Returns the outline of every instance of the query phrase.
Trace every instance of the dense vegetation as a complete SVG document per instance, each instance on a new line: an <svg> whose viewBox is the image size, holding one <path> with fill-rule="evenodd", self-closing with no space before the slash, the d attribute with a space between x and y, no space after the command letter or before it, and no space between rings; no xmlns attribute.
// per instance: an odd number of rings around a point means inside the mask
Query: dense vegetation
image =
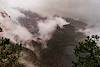
<svg viewBox="0 0 100 67"><path fill-rule="evenodd" d="M78 44L74 50L75 59L73 63L72 67L100 67L100 47L98 46L97 45L98 39L99 41L99 36L95 35L91 36L88 36L84 41L80 42L79 41L79 46Z"/></svg>
<svg viewBox="0 0 100 67"><path fill-rule="evenodd" d="M5 38L0 38L0 67L14 67L14 65L18 65L19 64L18 59L19 59L22 48L23 47L19 44L15 44L11 43L9 39Z"/></svg>

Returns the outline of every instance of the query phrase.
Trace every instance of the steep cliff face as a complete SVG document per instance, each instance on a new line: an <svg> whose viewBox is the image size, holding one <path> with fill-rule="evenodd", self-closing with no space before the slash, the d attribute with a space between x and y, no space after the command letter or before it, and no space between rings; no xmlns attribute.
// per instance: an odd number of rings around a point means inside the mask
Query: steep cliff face
<svg viewBox="0 0 100 67"><path fill-rule="evenodd" d="M22 13L26 16L22 17L21 16L16 19L18 19L17 21L13 21L13 18L6 13L8 12L6 12L2 10L1 9L0 16L0 27L2 30L0 33L0 37L5 37L10 39L13 43L17 43L18 42L24 44L22 45L23 47L23 55L20 62L22 63L27 67L37 67L41 64L40 61L40 56L41 58L40 53L42 49L43 51L43 49L48 47L46 46L49 39L50 40L52 37L54 32L56 31L57 27L62 28L63 28L63 26L68 24L70 24L63 19L63 18L55 16L53 17L42 17L35 13L34 13L27 11L22 11ZM16 23L17 22L19 23Z"/></svg>

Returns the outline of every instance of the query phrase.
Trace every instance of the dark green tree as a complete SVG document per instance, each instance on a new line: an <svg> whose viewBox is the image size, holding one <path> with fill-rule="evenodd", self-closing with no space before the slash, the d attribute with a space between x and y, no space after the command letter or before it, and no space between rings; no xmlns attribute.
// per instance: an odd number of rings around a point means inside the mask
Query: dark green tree
<svg viewBox="0 0 100 67"><path fill-rule="evenodd" d="M0 67L2 66L3 67L13 67L14 65L18 65L19 64L18 59L19 59L22 48L23 47L19 44L15 44L11 43L9 39L5 38L0 38L0 64L1 66Z"/></svg>
<svg viewBox="0 0 100 67"><path fill-rule="evenodd" d="M79 41L79 46L78 44L74 50L75 60L74 59L73 63L72 67L100 67L100 47L98 46L97 45L98 39L99 41L99 36L95 35L91 35L93 36L88 36L84 41L80 42Z"/></svg>

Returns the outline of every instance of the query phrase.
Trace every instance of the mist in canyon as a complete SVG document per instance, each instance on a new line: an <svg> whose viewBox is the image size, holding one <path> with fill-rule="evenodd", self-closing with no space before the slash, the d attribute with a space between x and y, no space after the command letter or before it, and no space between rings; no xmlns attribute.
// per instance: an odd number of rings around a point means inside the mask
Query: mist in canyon
<svg viewBox="0 0 100 67"><path fill-rule="evenodd" d="M11 38L12 41L16 42L16 38L13 37L16 35L17 35L17 41L20 42L26 43L28 39L29 40L34 40L38 42L38 40L36 39L40 38L39 42L41 42L47 48L42 49L40 52L40 54L41 60L40 60L42 67L59 67L57 66L64 67L71 67L71 63L73 59L73 54L72 54L74 46L83 38L88 35L93 35L98 34L99 36L100 32L99 30L100 28L100 14L100 8L99 10L100 4L99 6L100 2L99 0L74 0L76 1L70 0L0 0L0 12L4 11L10 16L11 20L10 20L8 16L6 19L2 19L2 17L0 20L2 20L2 24L4 24L3 28L7 26L10 30L11 31L4 30L8 32L6 32L4 36L10 38ZM29 50L30 53L31 51L31 50L30 46L28 46ZM5 25L3 22L6 22ZM32 66L30 63L30 67ZM34 65L33 67L35 67Z"/></svg>

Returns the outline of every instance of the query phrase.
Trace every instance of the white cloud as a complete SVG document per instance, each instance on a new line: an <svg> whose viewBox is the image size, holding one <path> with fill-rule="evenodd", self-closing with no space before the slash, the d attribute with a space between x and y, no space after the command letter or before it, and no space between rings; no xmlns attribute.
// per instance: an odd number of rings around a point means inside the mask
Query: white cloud
<svg viewBox="0 0 100 67"><path fill-rule="evenodd" d="M17 8L15 7L22 8L27 10L31 10L31 11L39 13L43 15L48 15L48 16L56 14L57 15L58 15L62 16L67 17L67 16L77 18L81 20L81 19L85 20L85 24L86 22L89 26L87 28L92 25L94 25L94 27L92 28L88 28L92 30L89 30L88 33L89 31L92 33L90 34L95 34L100 32L99 30L100 28L100 18L99 20L100 16L100 8L99 10L100 5L100 1L98 0L74 0L76 1L72 0L0 0L0 7L3 7L8 13L9 15L10 13L11 17L17 17L21 15L23 15L17 10L12 8Z"/></svg>
<svg viewBox="0 0 100 67"><path fill-rule="evenodd" d="M70 24L63 19L64 18L58 17L49 17L44 21L42 21L42 20L38 22L39 31L40 37L41 39L45 40L49 40L50 39L57 28L58 25L60 28L63 28L63 26L68 24Z"/></svg>

